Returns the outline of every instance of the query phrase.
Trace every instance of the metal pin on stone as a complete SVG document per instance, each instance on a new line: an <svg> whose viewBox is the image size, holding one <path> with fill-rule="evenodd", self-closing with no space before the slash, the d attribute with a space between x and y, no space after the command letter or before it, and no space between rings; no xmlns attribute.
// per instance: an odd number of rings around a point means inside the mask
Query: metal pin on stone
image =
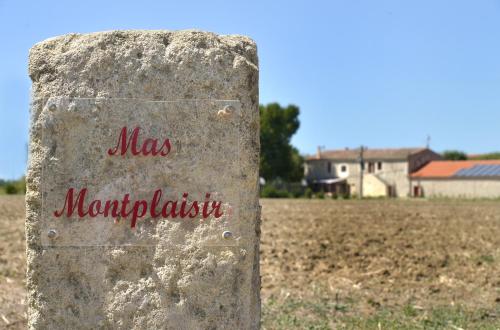
<svg viewBox="0 0 500 330"><path fill-rule="evenodd" d="M235 111L234 107L230 105L226 105L223 109L218 111L217 115L220 117L227 117L231 116L234 112Z"/></svg>
<svg viewBox="0 0 500 330"><path fill-rule="evenodd" d="M57 236L57 231L54 229L50 229L47 234L47 236L51 239L55 239Z"/></svg>
<svg viewBox="0 0 500 330"><path fill-rule="evenodd" d="M228 239L232 238L233 235L232 232L228 231L224 231L222 234L222 236L224 239Z"/></svg>

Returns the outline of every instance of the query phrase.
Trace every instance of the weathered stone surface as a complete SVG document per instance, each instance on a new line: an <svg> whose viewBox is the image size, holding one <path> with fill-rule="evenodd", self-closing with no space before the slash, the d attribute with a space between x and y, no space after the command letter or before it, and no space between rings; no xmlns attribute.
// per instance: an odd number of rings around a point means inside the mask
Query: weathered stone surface
<svg viewBox="0 0 500 330"><path fill-rule="evenodd" d="M197 31L113 31L83 35L72 34L47 40L34 46L30 52L29 73L33 83L33 103L31 111L30 154L27 182L27 217L26 222L28 263L29 327L36 329L163 329L258 329L260 318L258 179L259 148L258 119L258 74L256 46L250 39L240 36L223 36ZM83 146L101 141L109 144L101 124L92 124L91 118L104 118L98 111L117 111L115 106L94 107L98 114L93 116L85 104L95 105L98 100L119 100L122 111L128 112L133 120L152 122L155 117L138 111L137 100L157 100L160 104L152 110L159 116L154 126L161 131L163 110L174 115L178 111L215 111L221 100L233 100L239 107L238 156L221 154L220 150L212 148L218 160L200 150L192 156L194 164L206 161L216 166L225 160L234 164L228 166L228 173L221 182L234 184L223 195L236 203L237 215L229 227L236 235L234 244L212 244L222 227L201 222L189 225L167 220L158 225L158 234L145 245L102 244L102 240L85 239L94 229L82 230L83 237L59 239L60 244L51 244L44 240L51 209L42 204L65 183L91 180L89 191L116 192L128 182L134 190L136 181L144 182L152 190L172 184L181 190L196 186L182 180L192 174L201 187L218 186L211 171L188 165L171 169L177 174L167 179L157 173L161 170L161 162L146 159L134 160L121 159L120 166L110 166L102 156L108 145L98 145L94 152ZM200 144L209 146L223 136L219 127L209 121L195 121L190 123L187 134L201 139ZM87 158L79 165L77 159L66 161L64 157L79 151ZM67 111L62 115L54 114L49 102L57 102L58 111ZM174 158L172 165L187 164L185 158L177 163ZM159 101L177 102L178 108ZM98 131L83 133L85 126ZM185 105L194 101L198 106ZM231 173L237 167L240 174Z"/></svg>

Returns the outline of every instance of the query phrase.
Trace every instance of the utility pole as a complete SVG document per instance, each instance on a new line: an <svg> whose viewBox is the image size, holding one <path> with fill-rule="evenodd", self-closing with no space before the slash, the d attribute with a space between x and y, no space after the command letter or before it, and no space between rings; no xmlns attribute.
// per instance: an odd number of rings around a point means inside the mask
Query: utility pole
<svg viewBox="0 0 500 330"><path fill-rule="evenodd" d="M427 150L428 149L430 148L431 136L429 135L427 135L426 146Z"/></svg>
<svg viewBox="0 0 500 330"><path fill-rule="evenodd" d="M359 151L359 160L360 168L359 181L359 185L358 198L361 199L363 198L363 186L364 166L364 149L363 145L361 145Z"/></svg>
<svg viewBox="0 0 500 330"><path fill-rule="evenodd" d="M411 162L410 161L410 153L407 157L408 163L408 173L407 173L409 180L409 188L408 197L412 198L412 178L411 176L412 172L414 169ZM427 139L427 144L426 148L429 149L430 137L428 134Z"/></svg>

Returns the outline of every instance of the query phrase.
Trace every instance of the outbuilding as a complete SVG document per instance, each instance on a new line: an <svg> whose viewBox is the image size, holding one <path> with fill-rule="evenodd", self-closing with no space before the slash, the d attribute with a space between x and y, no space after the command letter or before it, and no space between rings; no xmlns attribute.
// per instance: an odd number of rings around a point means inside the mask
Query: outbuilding
<svg viewBox="0 0 500 330"><path fill-rule="evenodd" d="M413 197L441 197L464 198L500 198L500 160L471 160L469 161L432 161L416 172L410 175L411 180L412 194Z"/></svg>

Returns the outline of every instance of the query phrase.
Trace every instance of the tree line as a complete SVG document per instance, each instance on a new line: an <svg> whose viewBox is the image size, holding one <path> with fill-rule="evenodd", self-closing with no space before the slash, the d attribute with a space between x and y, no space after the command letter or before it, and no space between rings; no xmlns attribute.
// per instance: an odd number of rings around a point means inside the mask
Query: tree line
<svg viewBox="0 0 500 330"><path fill-rule="evenodd" d="M500 160L500 152L496 152L476 155L468 155L464 152L459 150L447 150L442 153L443 158L446 160Z"/></svg>
<svg viewBox="0 0 500 330"><path fill-rule="evenodd" d="M24 176L17 180L6 180L0 179L0 194L24 194L26 191L26 185L25 178Z"/></svg>

